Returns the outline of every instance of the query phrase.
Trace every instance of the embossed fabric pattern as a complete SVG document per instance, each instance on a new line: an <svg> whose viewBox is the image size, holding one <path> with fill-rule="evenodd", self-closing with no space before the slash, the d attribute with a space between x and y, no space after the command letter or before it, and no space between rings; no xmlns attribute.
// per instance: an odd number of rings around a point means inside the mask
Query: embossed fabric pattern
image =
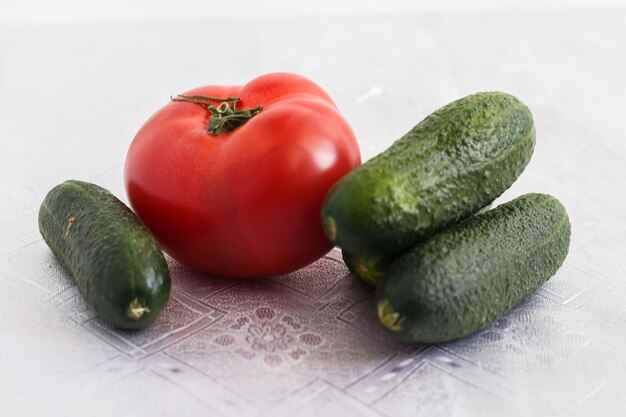
<svg viewBox="0 0 626 417"><path fill-rule="evenodd" d="M626 13L581 12L473 13L264 21L250 21L235 31L231 21L160 23L104 22L85 24L0 24L0 230L0 416L394 416L626 416L626 148L622 124L626 91ZM172 94L202 84L242 83L261 73L280 70L302 73L326 88L353 127L365 161L383 150L431 111L452 100L477 91L500 90L519 96L534 113L538 143L531 163L514 186L496 201L496 205L528 192L548 192L563 201L572 221L571 253L556 275L515 309L475 335L446 344L409 346L392 341L381 329L374 310L373 290L348 273L337 248L310 266L285 276L254 280L237 280L206 276L168 258L174 284L170 302L154 325L140 332L117 331L99 320L84 302L73 282L46 246L37 230L37 210L48 189L69 178L98 183L124 200L123 165L126 150L139 125ZM228 42L212 42L216 34L227 34ZM228 66L215 65L214 56L221 56Z"/></svg>

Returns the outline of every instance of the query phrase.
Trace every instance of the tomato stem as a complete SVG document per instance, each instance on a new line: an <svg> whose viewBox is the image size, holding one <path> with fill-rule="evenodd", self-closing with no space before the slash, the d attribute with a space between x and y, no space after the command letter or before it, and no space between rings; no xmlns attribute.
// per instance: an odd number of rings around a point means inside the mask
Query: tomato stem
<svg viewBox="0 0 626 417"><path fill-rule="evenodd" d="M169 98L173 101L179 101L199 104L211 113L207 131L213 135L217 136L223 132L230 132L243 125L263 109L260 105L254 108L240 110L236 109L236 103L241 99L237 97L229 97L223 98L199 95L185 96L187 95L179 95ZM220 102L217 108L213 102Z"/></svg>

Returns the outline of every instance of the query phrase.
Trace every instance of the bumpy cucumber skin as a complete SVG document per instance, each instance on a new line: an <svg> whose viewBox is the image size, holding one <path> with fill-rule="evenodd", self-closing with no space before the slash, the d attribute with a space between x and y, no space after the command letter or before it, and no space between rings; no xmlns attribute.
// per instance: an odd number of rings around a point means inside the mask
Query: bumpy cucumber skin
<svg viewBox="0 0 626 417"><path fill-rule="evenodd" d="M415 244L430 235L473 214L491 202L509 188L526 167L534 150L535 130L531 113L525 105L513 96L497 91L468 96L444 106L426 118L384 152L355 169L334 185L326 196L322 211L322 222L328 238L338 246L352 253L375 255L396 253Z"/></svg>
<svg viewBox="0 0 626 417"><path fill-rule="evenodd" d="M368 255L352 253L342 250L342 259L350 271L357 277L369 285L375 287L378 285L395 259L401 256L402 252L393 254L377 255ZM481 209L476 214L481 214L486 212L491 209L491 203Z"/></svg>
<svg viewBox="0 0 626 417"><path fill-rule="evenodd" d="M413 343L440 343L463 337L483 328L514 307L551 277L562 264L568 252L570 239L570 223L564 207L553 197L541 194L528 194L485 213L471 218L440 233L420 244L395 261L377 288L376 297L379 319L387 331L397 340Z"/></svg>
<svg viewBox="0 0 626 417"><path fill-rule="evenodd" d="M48 246L73 277L82 295L102 319L119 329L139 329L152 323L167 304L171 287L169 271L163 254L148 230L133 212L108 191L94 184L70 180L55 187L46 196L39 210L39 229ZM128 309L138 302L150 311L138 311L134 319Z"/></svg>

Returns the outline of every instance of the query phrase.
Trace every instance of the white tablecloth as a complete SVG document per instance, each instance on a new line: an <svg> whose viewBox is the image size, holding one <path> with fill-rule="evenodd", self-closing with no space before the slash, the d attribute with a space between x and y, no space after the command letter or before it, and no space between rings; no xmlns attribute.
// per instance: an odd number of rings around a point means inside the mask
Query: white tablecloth
<svg viewBox="0 0 626 417"><path fill-rule="evenodd" d="M626 82L626 15L622 12L579 12L452 14L287 20L222 20L139 23L5 24L0 29L0 413L4 416L344 415L367 416L626 416L626 192ZM154 326L137 333L115 331L96 319L37 232L37 210L48 189L70 177L100 184L124 199L122 171L125 153L138 127L173 94L204 84L239 84L272 70L297 72L314 80L329 92L355 130L365 160L377 154L430 112L452 100L477 91L502 90L518 96L532 109L538 130L535 154L525 173L497 203L531 191L556 195L568 209L573 227L570 253L559 273L520 306L483 331L453 343L428 346L406 346L392 342L381 332L373 310L372 290L349 275L337 251L289 276L254 281L214 279L171 261L174 287L168 308ZM277 336L287 347L257 341L260 333Z"/></svg>

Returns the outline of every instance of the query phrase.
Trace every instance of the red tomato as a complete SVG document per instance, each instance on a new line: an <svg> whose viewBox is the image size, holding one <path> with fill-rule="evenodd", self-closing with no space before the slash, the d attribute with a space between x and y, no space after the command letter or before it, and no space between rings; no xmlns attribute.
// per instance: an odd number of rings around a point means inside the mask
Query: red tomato
<svg viewBox="0 0 626 417"><path fill-rule="evenodd" d="M325 193L337 180L360 164L360 152L353 132L329 96L318 86L306 78L294 74L276 73L262 76L242 86L207 86L192 90L176 98L153 115L141 128L130 146L125 165L125 185L130 204L154 235L164 251L179 261L212 274L233 277L255 277L279 275L293 271L314 261L330 250L332 246L323 233L319 216ZM238 101L217 101L204 96L223 98L238 97Z"/></svg>

